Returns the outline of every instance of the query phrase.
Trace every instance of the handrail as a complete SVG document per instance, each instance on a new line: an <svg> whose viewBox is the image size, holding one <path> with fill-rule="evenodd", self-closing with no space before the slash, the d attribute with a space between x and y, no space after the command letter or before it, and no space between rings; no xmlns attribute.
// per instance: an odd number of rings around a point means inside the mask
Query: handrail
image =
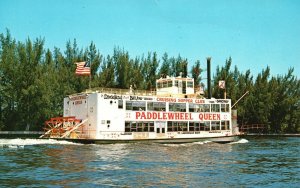
<svg viewBox="0 0 300 188"><path fill-rule="evenodd" d="M96 88L88 89L83 93L90 93L94 92L105 93L115 94L126 95L124 94L137 95L152 96L156 95L156 91L142 90L125 89L113 88L106 88L98 87Z"/></svg>

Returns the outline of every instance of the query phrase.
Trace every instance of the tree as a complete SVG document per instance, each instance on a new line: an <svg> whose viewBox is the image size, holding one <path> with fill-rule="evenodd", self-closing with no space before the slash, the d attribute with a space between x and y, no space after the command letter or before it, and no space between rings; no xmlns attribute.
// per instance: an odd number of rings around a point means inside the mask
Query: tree
<svg viewBox="0 0 300 188"><path fill-rule="evenodd" d="M191 70L192 78L194 79L195 87L195 88L199 88L201 79L201 76L200 76L202 72L202 69L200 67L200 62L198 59L192 67Z"/></svg>
<svg viewBox="0 0 300 188"><path fill-rule="evenodd" d="M165 52L162 58L162 64L159 71L159 75L160 77L170 75L168 76L172 75L171 69L170 65L171 66L170 62L168 58L168 54L166 53Z"/></svg>
<svg viewBox="0 0 300 188"><path fill-rule="evenodd" d="M6 34L0 34L0 130L41 130L45 120L63 114L63 98L68 95L83 91L88 88L89 77L75 77L75 62L84 61L91 61L92 86L127 88L131 85L136 89L144 89L151 90L155 88L156 81L162 74L172 76L179 76L181 71L183 77L187 76L188 59L180 57L169 57L167 53L163 54L161 67L156 52L149 52L146 58L130 58L129 53L123 49L115 48L112 56L102 57L93 42L83 51L79 48L75 39L66 43L66 50L62 54L60 49L55 47L53 51L44 48L44 39L38 38L34 40L28 39L24 42L16 41L7 29ZM254 78L249 69L244 73L240 72L236 66L232 69L232 60L230 56L225 62L225 66L217 67L213 85L213 97L222 99L225 91L218 87L218 80L225 80L226 84L227 98L231 99L233 105L245 92L249 91L248 95L234 107L238 110L238 121L239 125L260 123L268 125L270 132L279 132L300 133L300 81L294 74L294 69L290 68L286 75L271 76L269 66ZM199 86L202 72L199 60L191 68L191 74L195 81L195 87Z"/></svg>

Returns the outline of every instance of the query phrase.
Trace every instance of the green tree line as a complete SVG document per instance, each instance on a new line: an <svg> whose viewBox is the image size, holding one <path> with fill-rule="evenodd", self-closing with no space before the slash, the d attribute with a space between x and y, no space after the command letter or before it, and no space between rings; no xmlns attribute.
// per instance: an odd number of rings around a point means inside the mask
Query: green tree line
<svg viewBox="0 0 300 188"><path fill-rule="evenodd" d="M104 57L92 41L87 48L80 48L75 40L66 42L65 51L56 47L52 50L45 48L45 39L39 38L32 40L28 38L25 42L18 41L12 37L8 30L0 35L0 130L41 130L45 121L52 117L61 116L63 111L63 98L70 94L81 92L89 88L90 77L81 77L75 76L76 62L87 61L91 62L91 87L128 88L132 85L135 89L155 90L155 80L164 75L179 76L181 72L183 76L189 76L194 78L196 87L200 87L202 70L199 59L190 66L188 60L180 56L170 58L166 52L160 60L156 52L149 52L148 54L132 58L127 51L118 47L114 48L113 54ZM231 69L232 59L228 58L223 67L217 67L213 80L213 98L223 98L224 90L218 88L218 80L226 80L227 98L231 98L233 104L248 90L249 94L236 105L239 114L238 119L239 124L263 123L269 125L269 132L299 132L300 114L299 106L300 82L293 73L293 68L289 69L286 75L271 76L269 66L265 69L254 79L249 70L244 73L240 72L237 68Z"/></svg>

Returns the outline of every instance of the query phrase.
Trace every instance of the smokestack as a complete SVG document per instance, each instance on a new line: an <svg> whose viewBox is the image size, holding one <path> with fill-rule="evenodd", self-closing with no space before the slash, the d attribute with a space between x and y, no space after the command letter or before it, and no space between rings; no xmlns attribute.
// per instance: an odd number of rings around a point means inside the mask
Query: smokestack
<svg viewBox="0 0 300 188"><path fill-rule="evenodd" d="M211 91L211 65L210 60L211 62L211 57L207 57L207 83L208 95L208 99L211 99L212 96Z"/></svg>

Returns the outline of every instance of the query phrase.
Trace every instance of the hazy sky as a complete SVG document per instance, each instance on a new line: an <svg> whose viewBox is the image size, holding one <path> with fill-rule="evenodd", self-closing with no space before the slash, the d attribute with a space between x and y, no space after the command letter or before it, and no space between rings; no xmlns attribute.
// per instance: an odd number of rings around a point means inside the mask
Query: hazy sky
<svg viewBox="0 0 300 188"><path fill-rule="evenodd" d="M111 55L115 46L123 47L133 57L156 51L160 59L165 51L171 56L181 56L187 58L190 67L196 60L200 60L202 67L206 66L206 57L212 56L212 69L215 70L216 65L223 65L230 55L233 60L233 65L237 65L239 70L245 72L248 68L255 75L268 65L271 66L271 75L286 74L289 67L295 67L295 74L299 79L300 71L300 0L209 0L205 1L199 0L0 0L0 33L4 33L7 27L10 31L13 37L24 42L28 37L33 40L38 37L45 38L45 46L53 50L55 46L60 48L62 52L65 51L65 45L67 41L76 38L79 48L86 47L93 41L103 56Z"/></svg>

